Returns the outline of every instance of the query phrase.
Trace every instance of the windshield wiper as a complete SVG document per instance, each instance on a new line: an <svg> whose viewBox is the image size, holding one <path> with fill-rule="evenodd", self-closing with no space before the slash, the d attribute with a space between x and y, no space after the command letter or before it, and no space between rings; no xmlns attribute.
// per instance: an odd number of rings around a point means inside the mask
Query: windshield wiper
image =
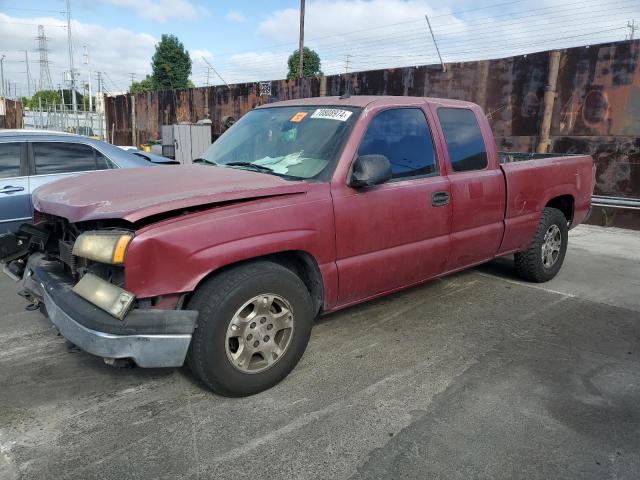
<svg viewBox="0 0 640 480"><path fill-rule="evenodd" d="M218 165L216 162L209 160L205 158L200 157L193 160L193 163L204 163L215 166L219 166Z"/></svg>
<svg viewBox="0 0 640 480"><path fill-rule="evenodd" d="M235 166L248 167L253 169L257 171L260 171L268 173L275 173L273 169L269 167L262 165L255 164L250 162L242 161L236 161L234 162L230 162L223 165L228 166Z"/></svg>

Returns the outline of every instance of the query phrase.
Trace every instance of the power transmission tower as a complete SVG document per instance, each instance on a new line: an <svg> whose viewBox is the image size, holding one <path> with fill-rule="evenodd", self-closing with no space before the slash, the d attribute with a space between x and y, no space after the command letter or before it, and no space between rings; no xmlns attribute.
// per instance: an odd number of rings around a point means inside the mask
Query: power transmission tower
<svg viewBox="0 0 640 480"><path fill-rule="evenodd" d="M135 74L134 72L130 72L131 80L131 86L132 88L135 81Z"/></svg>
<svg viewBox="0 0 640 480"><path fill-rule="evenodd" d="M349 54L346 54L345 59L345 73L349 74L350 62L350 58L353 56Z"/></svg>
<svg viewBox="0 0 640 480"><path fill-rule="evenodd" d="M40 69L40 73L38 89L41 90L53 90L53 85L49 68L48 53L48 49L47 45L48 37L45 36L43 25L38 25L38 35L36 38L38 41L39 63Z"/></svg>
<svg viewBox="0 0 640 480"><path fill-rule="evenodd" d="M633 21L628 21L627 24L627 28L629 28L630 32L629 36L628 34L628 39L630 40L634 40L634 34L637 29L640 28L636 23L635 19L631 20Z"/></svg>

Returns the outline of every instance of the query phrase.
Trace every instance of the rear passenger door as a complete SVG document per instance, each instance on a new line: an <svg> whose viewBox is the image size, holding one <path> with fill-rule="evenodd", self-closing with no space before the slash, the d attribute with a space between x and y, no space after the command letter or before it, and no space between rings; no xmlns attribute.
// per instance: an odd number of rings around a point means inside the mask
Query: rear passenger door
<svg viewBox="0 0 640 480"><path fill-rule="evenodd" d="M493 258L499 247L504 231L505 186L504 177L500 168L496 165L490 165L488 151L475 111L468 108L438 107L436 111L443 134L446 147L448 175L451 187L452 217L451 238L451 252L447 267L447 271L463 268Z"/></svg>
<svg viewBox="0 0 640 480"><path fill-rule="evenodd" d="M32 193L38 187L55 180L69 175L105 169L109 168L108 161L101 153L89 145L81 143L59 142L30 142L31 154L31 167L32 175L30 179L30 188Z"/></svg>
<svg viewBox="0 0 640 480"><path fill-rule="evenodd" d="M28 178L27 173L27 142L0 142L0 233L3 233L16 230L22 224L31 220L31 210Z"/></svg>
<svg viewBox="0 0 640 480"><path fill-rule="evenodd" d="M332 185L335 218L337 261L339 280L338 303L343 305L426 280L443 271L448 257L451 208L448 201L449 183L446 176L442 176L431 131L423 109L417 106L387 109L373 114L361 141L356 156L376 154L386 156L391 163L393 178L383 185L354 189L345 184L345 179L341 179Z"/></svg>

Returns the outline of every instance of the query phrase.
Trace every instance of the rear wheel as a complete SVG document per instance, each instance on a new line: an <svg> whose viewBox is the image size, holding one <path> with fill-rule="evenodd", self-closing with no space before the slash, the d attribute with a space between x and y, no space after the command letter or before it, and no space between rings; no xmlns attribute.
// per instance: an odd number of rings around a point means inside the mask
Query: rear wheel
<svg viewBox="0 0 640 480"><path fill-rule="evenodd" d="M547 207L543 211L535 236L529 248L526 251L515 253L515 264L518 275L527 280L540 283L548 281L555 277L562 266L566 252L568 240L568 231L567 220L560 210Z"/></svg>
<svg viewBox="0 0 640 480"><path fill-rule="evenodd" d="M211 278L198 289L189 303L189 308L198 310L200 315L190 348L188 362L194 374L216 393L227 396L242 396L254 394L271 387L281 381L293 369L300 359L308 342L314 315L311 297L303 282L290 270L274 262L260 261L253 263L234 267Z"/></svg>

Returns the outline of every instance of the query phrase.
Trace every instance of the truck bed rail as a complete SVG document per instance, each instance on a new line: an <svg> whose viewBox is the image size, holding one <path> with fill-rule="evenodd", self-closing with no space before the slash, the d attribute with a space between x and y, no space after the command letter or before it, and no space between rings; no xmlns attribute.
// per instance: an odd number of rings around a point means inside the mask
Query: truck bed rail
<svg viewBox="0 0 640 480"><path fill-rule="evenodd" d="M498 152L499 156L499 160L501 164L531 160L544 159L544 158L561 157L574 156L575 154L544 153L524 152L520 152L502 151Z"/></svg>

